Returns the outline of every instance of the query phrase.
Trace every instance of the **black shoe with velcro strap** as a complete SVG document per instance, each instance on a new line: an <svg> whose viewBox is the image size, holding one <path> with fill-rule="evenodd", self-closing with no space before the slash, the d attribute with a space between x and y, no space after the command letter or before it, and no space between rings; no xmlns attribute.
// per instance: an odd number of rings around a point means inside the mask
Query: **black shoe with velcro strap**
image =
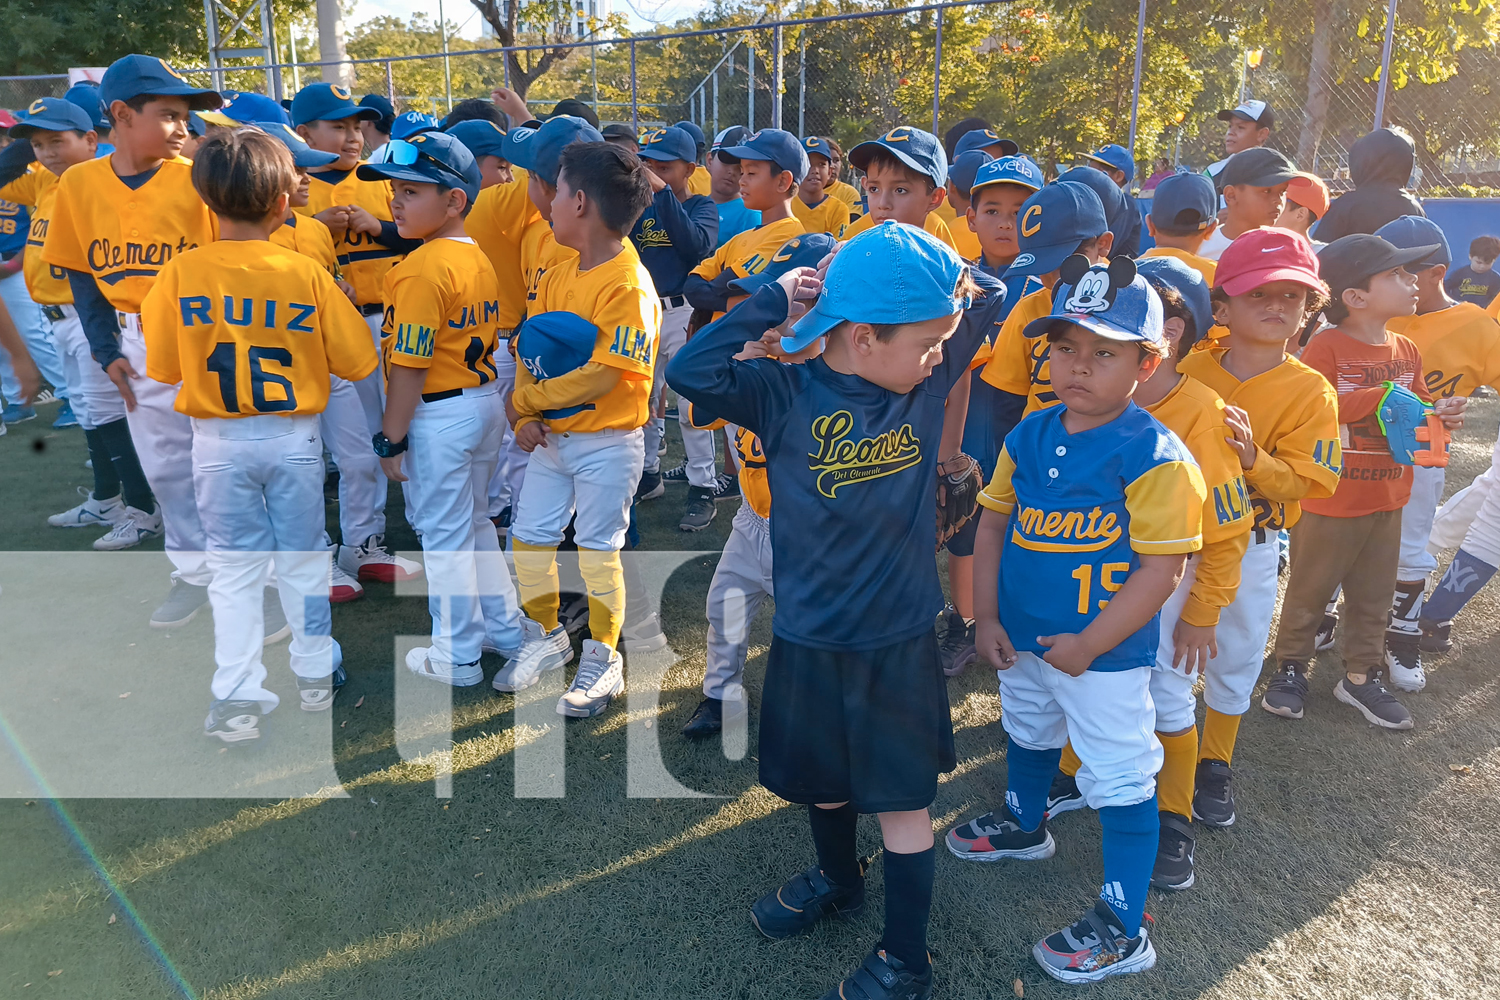
<svg viewBox="0 0 1500 1000"><path fill-rule="evenodd" d="M913 972L897 959L882 949L876 949L844 980L824 995L823 1000L927 1000L932 996L933 974L930 963L921 975Z"/></svg>
<svg viewBox="0 0 1500 1000"><path fill-rule="evenodd" d="M782 939L806 930L823 918L831 916L848 917L855 915L863 909L865 901L863 874L866 866L862 861L860 882L854 886L843 886L829 881L817 864L792 877L777 890L756 901L751 908L751 919L759 931L769 938Z"/></svg>

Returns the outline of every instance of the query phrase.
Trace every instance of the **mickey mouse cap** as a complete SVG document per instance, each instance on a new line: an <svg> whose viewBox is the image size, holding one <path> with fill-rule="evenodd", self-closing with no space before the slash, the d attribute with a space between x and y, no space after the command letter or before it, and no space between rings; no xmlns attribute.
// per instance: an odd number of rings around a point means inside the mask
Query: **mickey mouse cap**
<svg viewBox="0 0 1500 1000"><path fill-rule="evenodd" d="M1145 278L1137 273L1134 261L1126 257L1115 258L1107 265L1091 265L1083 255L1073 255L1063 262L1059 283L1053 293L1053 313L1027 323L1023 335L1028 338L1041 337L1068 324L1078 325L1102 337L1115 341L1162 343L1164 339L1164 307L1158 294Z"/></svg>

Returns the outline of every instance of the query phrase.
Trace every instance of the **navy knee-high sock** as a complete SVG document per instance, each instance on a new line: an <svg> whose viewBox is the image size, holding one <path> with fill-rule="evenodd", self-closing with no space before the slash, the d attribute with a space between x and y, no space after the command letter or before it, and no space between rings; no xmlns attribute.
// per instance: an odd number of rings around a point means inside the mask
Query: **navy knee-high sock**
<svg viewBox="0 0 1500 1000"><path fill-rule="evenodd" d="M123 418L97 427L96 431L102 438L122 487L125 503L137 509L149 512L155 510L155 500L142 468L131 438L127 421Z"/></svg>
<svg viewBox="0 0 1500 1000"><path fill-rule="evenodd" d="M824 809L814 805L808 805L809 820L819 865L825 876L835 884L850 888L860 885L862 878L856 846L857 813L850 803L834 809Z"/></svg>
<svg viewBox="0 0 1500 1000"><path fill-rule="evenodd" d="M1105 807L1098 811L1103 832L1102 847L1105 883L1100 897L1115 911L1129 937L1137 936L1143 917L1143 909L1158 847L1159 830L1158 799L1153 795L1150 799L1130 806Z"/></svg>
<svg viewBox="0 0 1500 1000"><path fill-rule="evenodd" d="M1029 750L1009 738L1007 750L1007 783L1006 804L1023 829L1029 831L1036 830L1045 817L1047 795L1061 759L1061 749L1043 750Z"/></svg>
<svg viewBox="0 0 1500 1000"><path fill-rule="evenodd" d="M886 849L883 855L883 868L885 888L885 923L881 946L914 973L923 974L929 965L926 940L926 934L931 905L934 876L934 848L912 854L898 854Z"/></svg>
<svg viewBox="0 0 1500 1000"><path fill-rule="evenodd" d="M1460 547L1432 594L1428 598L1421 612L1422 621L1442 623L1451 621L1468 602L1497 572L1497 568L1484 562Z"/></svg>
<svg viewBox="0 0 1500 1000"><path fill-rule="evenodd" d="M91 461L94 482L93 495L96 500L104 501L118 497L121 491L121 483L108 448L103 436L98 429L85 429L84 434Z"/></svg>

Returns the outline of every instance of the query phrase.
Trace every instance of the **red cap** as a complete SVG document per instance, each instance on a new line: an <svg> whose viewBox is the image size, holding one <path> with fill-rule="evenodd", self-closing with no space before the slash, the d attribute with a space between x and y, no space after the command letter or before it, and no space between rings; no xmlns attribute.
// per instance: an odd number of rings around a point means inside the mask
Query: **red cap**
<svg viewBox="0 0 1500 1000"><path fill-rule="evenodd" d="M1231 296L1241 295L1269 282L1281 280L1295 281L1315 290L1326 291L1326 287L1319 275L1319 262L1309 242L1298 233L1285 228L1264 227L1248 231L1237 238L1222 252L1215 274L1215 285Z"/></svg>
<svg viewBox="0 0 1500 1000"><path fill-rule="evenodd" d="M0 108L0 128L8 129L16 124L17 120L6 110Z"/></svg>

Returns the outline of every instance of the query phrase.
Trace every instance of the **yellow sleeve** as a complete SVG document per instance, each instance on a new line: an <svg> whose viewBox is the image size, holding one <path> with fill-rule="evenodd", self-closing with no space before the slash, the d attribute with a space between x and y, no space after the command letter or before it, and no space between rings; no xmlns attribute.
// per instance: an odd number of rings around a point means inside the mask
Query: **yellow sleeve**
<svg viewBox="0 0 1500 1000"><path fill-rule="evenodd" d="M1171 461L1156 465L1125 487L1125 502L1130 518L1131 547L1135 552L1145 555L1189 554L1202 548L1203 505L1207 492L1199 468L1191 461Z"/></svg>
<svg viewBox="0 0 1500 1000"><path fill-rule="evenodd" d="M1283 502L1330 497L1338 486L1341 461L1337 397L1332 387L1324 380L1321 398L1309 401L1297 424L1276 441L1274 455L1258 444L1255 462L1245 474L1246 481L1268 500Z"/></svg>
<svg viewBox="0 0 1500 1000"><path fill-rule="evenodd" d="M38 195L37 171L29 171L0 189L0 200L8 201L28 207L35 207Z"/></svg>
<svg viewBox="0 0 1500 1000"><path fill-rule="evenodd" d="M429 369L432 365L437 335L447 321L447 309L443 289L426 275L413 273L394 282L391 287L392 299L388 304L392 317L390 321L392 341L389 357L390 363L406 367Z"/></svg>
<svg viewBox="0 0 1500 1000"><path fill-rule="evenodd" d="M729 249L736 240L733 238L721 247L711 256L705 259L689 273L711 282L716 278L726 269Z"/></svg>
<svg viewBox="0 0 1500 1000"><path fill-rule="evenodd" d="M1011 481L1016 465L1003 444L993 474L989 483L979 495L978 502L986 508L1008 516L1014 509L1016 502L1016 495Z"/></svg>
<svg viewBox="0 0 1500 1000"><path fill-rule="evenodd" d="M142 303L140 319L147 360L145 376L172 386L182 381L177 310L176 279L177 268L169 264L160 273Z"/></svg>
<svg viewBox="0 0 1500 1000"><path fill-rule="evenodd" d="M370 336L369 328L359 311L336 285L332 277L321 270L317 275L321 325L325 354L330 373L350 381L357 381L371 374L380 363Z"/></svg>
<svg viewBox="0 0 1500 1000"><path fill-rule="evenodd" d="M660 329L660 303L652 289L631 283L617 286L601 298L592 320L601 330L591 361L620 370L620 378L632 380L652 380L657 337Z"/></svg>
<svg viewBox="0 0 1500 1000"><path fill-rule="evenodd" d="M1027 300L1021 300L1004 323L991 350L991 357L981 373L983 380L996 388L1014 395L1025 396L1030 393L1032 368L1029 344L1022 332L1032 316Z"/></svg>
<svg viewBox="0 0 1500 1000"><path fill-rule="evenodd" d="M1221 610L1234 600L1240 580L1242 559L1248 546L1250 534L1247 529L1213 542L1204 543L1195 573L1195 579L1181 613L1181 619L1192 625L1210 626L1218 624Z"/></svg>
<svg viewBox="0 0 1500 1000"><path fill-rule="evenodd" d="M80 219L75 208L75 196L65 178L59 180L59 186L42 251L43 260L49 264L86 273L92 273L82 247L79 232Z"/></svg>
<svg viewBox="0 0 1500 1000"><path fill-rule="evenodd" d="M581 405L601 398L616 386L624 375L619 369L593 360L571 372L541 381L531 380L529 384L515 388L511 396L511 404L519 414L540 416L544 410L555 410Z"/></svg>

